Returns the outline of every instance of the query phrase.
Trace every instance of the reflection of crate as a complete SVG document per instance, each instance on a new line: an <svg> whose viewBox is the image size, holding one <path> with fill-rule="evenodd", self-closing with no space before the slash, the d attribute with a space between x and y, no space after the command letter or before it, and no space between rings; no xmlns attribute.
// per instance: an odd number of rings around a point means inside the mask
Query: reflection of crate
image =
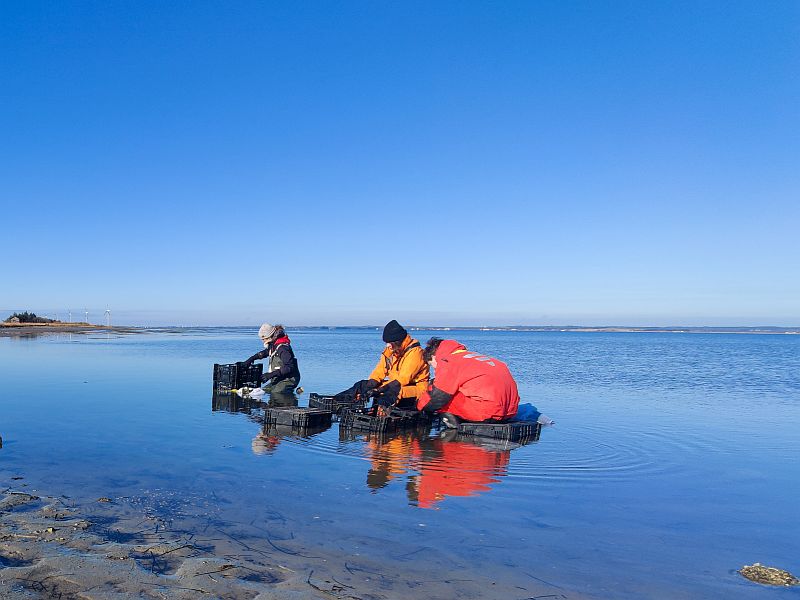
<svg viewBox="0 0 800 600"><path fill-rule="evenodd" d="M379 432L342 427L340 425L339 432L339 438L340 442L349 442L358 440L368 442L373 442L379 445L385 443L401 434L397 431L385 431Z"/></svg>
<svg viewBox="0 0 800 600"><path fill-rule="evenodd" d="M287 425L281 425L271 424L264 429L264 433L268 436L279 437L299 437L308 438L327 430L330 426L330 424L324 426L306 427L299 427Z"/></svg>
<svg viewBox="0 0 800 600"><path fill-rule="evenodd" d="M258 407L259 403L248 398L243 398L236 394L233 394L229 392L214 392L212 395L212 411L223 411L235 413L236 412L251 414L256 407Z"/></svg>
<svg viewBox="0 0 800 600"><path fill-rule="evenodd" d="M335 414L341 414L343 411L363 406L362 400L347 400L329 395L323 395L311 393L309 397L309 407L332 411Z"/></svg>
<svg viewBox="0 0 800 600"><path fill-rule="evenodd" d="M524 441L526 442L538 439L541 427L538 423L525 421L515 421L504 423L471 423L463 422L459 424L458 431L459 435L468 437L473 436L513 442Z"/></svg>
<svg viewBox="0 0 800 600"><path fill-rule="evenodd" d="M263 369L263 365L259 363L245 366L242 362L231 364L214 364L213 375L213 387L215 392L226 392L243 387L249 387L254 388L260 386Z"/></svg>
<svg viewBox="0 0 800 600"><path fill-rule="evenodd" d="M268 426L286 426L298 428L313 428L330 426L332 418L332 414L330 411L312 408L298 407L277 407L265 409L265 424Z"/></svg>

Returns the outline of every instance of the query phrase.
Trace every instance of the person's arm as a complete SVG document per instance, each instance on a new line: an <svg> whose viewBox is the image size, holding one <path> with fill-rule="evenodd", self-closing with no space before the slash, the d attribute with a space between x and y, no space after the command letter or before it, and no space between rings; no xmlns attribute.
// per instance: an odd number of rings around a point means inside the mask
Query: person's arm
<svg viewBox="0 0 800 600"><path fill-rule="evenodd" d="M388 367L388 363L386 355L386 351L384 351L379 358L375 368L373 370L368 379L376 381L380 383L384 381L388 375L389 368Z"/></svg>
<svg viewBox="0 0 800 600"><path fill-rule="evenodd" d="M436 412L448 404L454 395L441 390L433 385L431 385L428 391L424 392L417 402L417 409L429 412Z"/></svg>
<svg viewBox="0 0 800 600"><path fill-rule="evenodd" d="M268 356L268 350L264 349L250 357L244 361L242 361L246 366L250 366L254 361L262 359Z"/></svg>

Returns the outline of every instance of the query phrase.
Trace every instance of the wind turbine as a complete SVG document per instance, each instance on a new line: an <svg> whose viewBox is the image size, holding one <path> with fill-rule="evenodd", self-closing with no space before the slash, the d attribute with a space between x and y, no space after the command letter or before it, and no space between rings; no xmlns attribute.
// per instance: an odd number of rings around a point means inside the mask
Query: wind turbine
<svg viewBox="0 0 800 600"><path fill-rule="evenodd" d="M105 314L107 322L107 326L109 326L110 328L111 322L111 311L110 309L106 309L105 312Z"/></svg>
<svg viewBox="0 0 800 600"><path fill-rule="evenodd" d="M71 323L72 321L72 313L70 309L68 312L69 317L69 321L67 322Z"/></svg>
<svg viewBox="0 0 800 600"><path fill-rule="evenodd" d="M88 323L88 311L89 310L85 309L85 323L89 324Z"/></svg>

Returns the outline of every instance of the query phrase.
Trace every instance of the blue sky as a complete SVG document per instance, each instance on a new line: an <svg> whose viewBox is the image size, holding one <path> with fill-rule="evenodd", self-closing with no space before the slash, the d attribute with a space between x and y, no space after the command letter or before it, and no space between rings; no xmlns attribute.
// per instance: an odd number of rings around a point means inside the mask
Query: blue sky
<svg viewBox="0 0 800 600"><path fill-rule="evenodd" d="M121 320L141 324L251 324L266 320L298 325L382 323L393 317L410 324L633 324L800 325L800 78L800 2L323 2L296 3L18 2L0 6L0 137L0 199L2 206L0 309L97 313L108 305Z"/></svg>

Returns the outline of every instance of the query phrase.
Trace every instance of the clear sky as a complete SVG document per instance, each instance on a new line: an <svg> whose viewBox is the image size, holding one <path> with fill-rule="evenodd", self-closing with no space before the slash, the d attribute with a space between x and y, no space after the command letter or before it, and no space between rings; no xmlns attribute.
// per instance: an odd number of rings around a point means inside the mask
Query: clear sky
<svg viewBox="0 0 800 600"><path fill-rule="evenodd" d="M621 324L800 325L800 2L543 2L22 2L0 3L0 251L0 309L82 313L87 306L94 321L107 305L121 321L143 324L381 324L394 317L408 324Z"/></svg>

